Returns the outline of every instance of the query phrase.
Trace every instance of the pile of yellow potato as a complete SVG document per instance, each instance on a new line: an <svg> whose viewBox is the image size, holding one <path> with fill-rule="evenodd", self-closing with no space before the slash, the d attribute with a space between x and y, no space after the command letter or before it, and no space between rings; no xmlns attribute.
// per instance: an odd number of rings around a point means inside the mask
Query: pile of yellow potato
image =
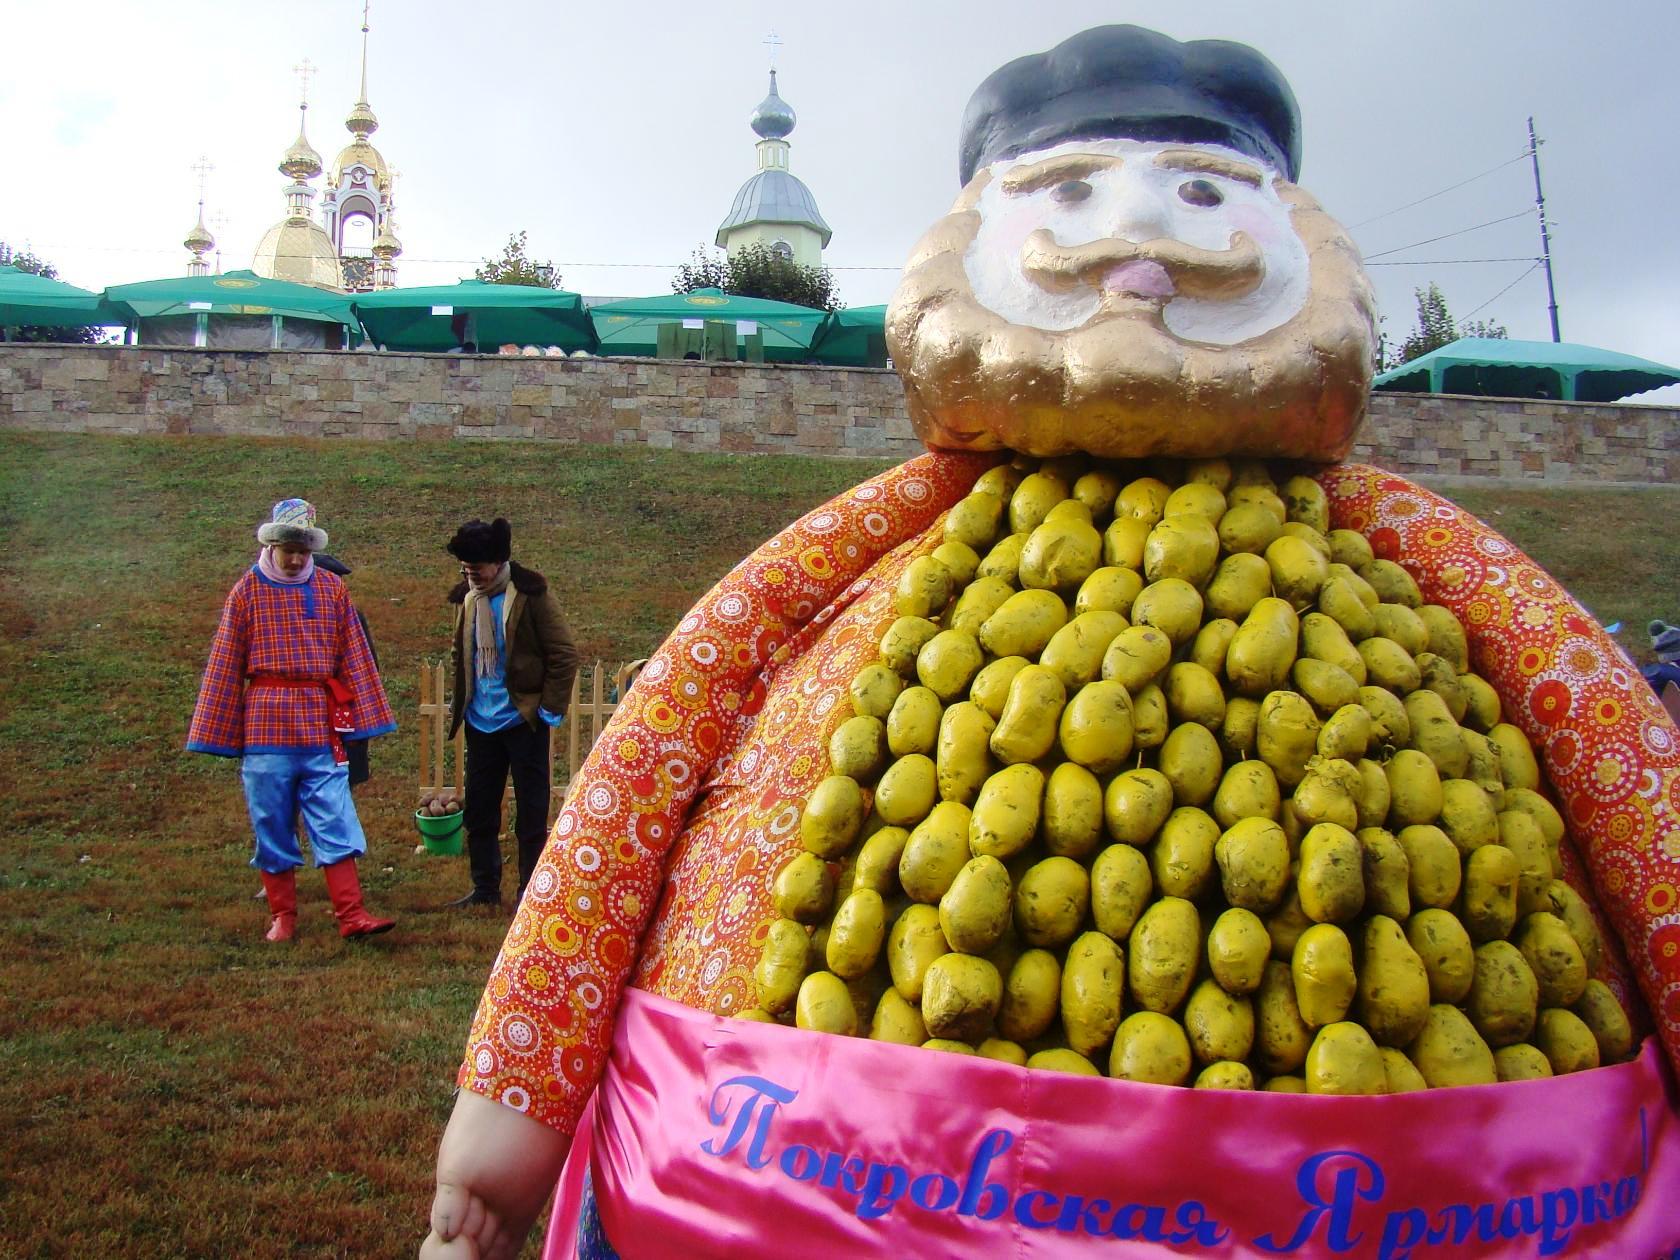
<svg viewBox="0 0 1680 1260"><path fill-rule="evenodd" d="M1627 1016L1596 972L1604 949L1588 907L1559 876L1563 820L1543 795L1532 747L1469 665L1465 632L1448 608L1425 604L1412 577L1353 531L1330 529L1325 493L1305 475L1276 480L1262 463L1115 464L1070 457L993 467L946 516L943 543L905 568L878 658L850 683L853 713L830 738L831 771L804 803L800 849L775 878L776 912L755 976L759 1007L746 1017L990 1057L1023 1066L1168 1084L1363 1095L1554 1075L1628 1057L1634 1041Z"/></svg>

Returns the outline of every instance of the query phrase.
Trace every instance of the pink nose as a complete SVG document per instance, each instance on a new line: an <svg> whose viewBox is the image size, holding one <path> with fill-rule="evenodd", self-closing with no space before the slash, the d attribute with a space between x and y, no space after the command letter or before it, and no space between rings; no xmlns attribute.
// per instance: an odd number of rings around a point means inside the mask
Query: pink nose
<svg viewBox="0 0 1680 1260"><path fill-rule="evenodd" d="M1132 294L1145 297L1166 299L1175 295L1176 288L1167 270L1160 263L1150 260L1133 260L1111 268L1103 277L1103 288L1110 292Z"/></svg>

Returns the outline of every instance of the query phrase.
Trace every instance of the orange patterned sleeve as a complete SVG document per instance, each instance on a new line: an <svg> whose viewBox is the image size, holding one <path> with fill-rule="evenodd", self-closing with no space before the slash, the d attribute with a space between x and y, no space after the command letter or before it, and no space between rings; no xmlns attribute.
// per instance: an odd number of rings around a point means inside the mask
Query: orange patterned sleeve
<svg viewBox="0 0 1680 1260"><path fill-rule="evenodd" d="M660 899L668 850L687 824L691 810L761 715L772 679L801 655L852 602L872 587L867 575L905 543L921 537L998 457L930 454L918 457L845 493L777 535L726 576L695 606L656 653L588 756L572 786L491 974L473 1023L458 1081L462 1086L570 1134L604 1069L618 1002Z"/></svg>
<svg viewBox="0 0 1680 1260"><path fill-rule="evenodd" d="M1399 476L1360 464L1328 468L1318 479L1329 497L1333 526L1361 531L1381 558L1397 561L1415 577L1426 599L1449 607L1466 626L1474 666L1500 694L1506 720L1520 727L1535 745L1585 864L1588 881L1624 947L1671 1063L1680 1071L1680 734L1629 658L1585 609L1516 546L1462 509Z"/></svg>

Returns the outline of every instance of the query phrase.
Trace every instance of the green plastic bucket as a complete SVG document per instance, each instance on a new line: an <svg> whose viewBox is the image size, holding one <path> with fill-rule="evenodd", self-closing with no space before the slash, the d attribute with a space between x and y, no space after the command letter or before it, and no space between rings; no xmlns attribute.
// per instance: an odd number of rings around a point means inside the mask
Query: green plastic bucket
<svg viewBox="0 0 1680 1260"><path fill-rule="evenodd" d="M464 815L460 811L450 814L438 816L430 816L417 811L415 815L415 822L425 848L430 853L438 855L459 855L463 849Z"/></svg>

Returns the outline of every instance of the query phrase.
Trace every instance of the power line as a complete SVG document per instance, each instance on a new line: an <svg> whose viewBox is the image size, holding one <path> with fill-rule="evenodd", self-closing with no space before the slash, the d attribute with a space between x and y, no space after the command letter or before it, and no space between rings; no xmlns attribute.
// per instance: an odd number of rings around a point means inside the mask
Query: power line
<svg viewBox="0 0 1680 1260"><path fill-rule="evenodd" d="M1515 213L1459 230L1366 256L1366 262L1385 256L1465 234L1490 226L1525 217L1531 212L1526 208Z"/></svg>
<svg viewBox="0 0 1680 1260"><path fill-rule="evenodd" d="M1357 223L1350 225L1350 231L1411 208L1477 181L1508 166L1524 160L1531 155L1526 151L1521 154L1481 173L1415 200Z"/></svg>
<svg viewBox="0 0 1680 1260"><path fill-rule="evenodd" d="M1384 262L1367 262L1367 266L1431 266L1468 264L1522 262L1536 262L1540 260L1529 256L1511 256L1513 257L1456 259L1412 260L1400 260Z"/></svg>
<svg viewBox="0 0 1680 1260"><path fill-rule="evenodd" d="M1542 265L1540 260L1534 260L1527 269L1492 297L1467 313L1463 318L1467 319L1491 304Z"/></svg>

